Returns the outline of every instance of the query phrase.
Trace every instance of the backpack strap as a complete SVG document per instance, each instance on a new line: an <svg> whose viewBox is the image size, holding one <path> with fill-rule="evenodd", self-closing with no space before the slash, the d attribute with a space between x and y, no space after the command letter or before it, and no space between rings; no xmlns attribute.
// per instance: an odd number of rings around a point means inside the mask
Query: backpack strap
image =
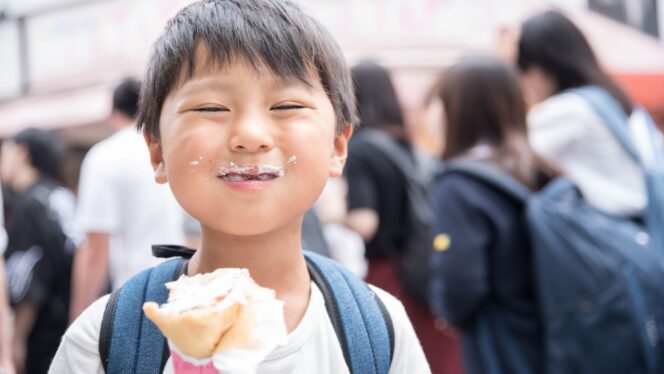
<svg viewBox="0 0 664 374"><path fill-rule="evenodd" d="M601 118L603 122L626 151L639 165L643 166L640 155L627 125L629 118L616 99L612 96L603 88L596 86L586 86L578 88L572 89L568 91L582 97L592 108L595 113Z"/></svg>
<svg viewBox="0 0 664 374"><path fill-rule="evenodd" d="M381 131L373 129L366 129L362 131L364 139L372 146L377 149L399 170L400 170L409 184L417 183L426 184L424 173L420 168L418 161L418 157L414 156L411 158L407 151L401 147L388 135Z"/></svg>
<svg viewBox="0 0 664 374"><path fill-rule="evenodd" d="M452 174L456 173L465 175L481 181L498 189L517 201L525 203L531 195L531 191L515 178L492 163L488 161L464 159L449 162L446 167L443 175Z"/></svg>
<svg viewBox="0 0 664 374"><path fill-rule="evenodd" d="M365 373L384 374L388 373L391 364L394 348L394 332L391 318L380 298L362 281L339 264L325 257L305 251L305 256L311 277L320 289L324 297L326 307L341 346L347 366L353 374Z"/></svg>
<svg viewBox="0 0 664 374"><path fill-rule="evenodd" d="M391 318L382 301L370 290L366 284L333 260L311 252L304 251L310 275L322 292L327 310L343 351L345 360L352 373L367 373L384 374L388 373L394 350L394 332ZM158 328L145 317L141 307L145 301L154 301L161 304L167 302L168 292L163 285L186 272L187 261L181 258L166 261L154 268L146 270L134 277L111 295L105 309L100 332L99 351L103 367L106 373L153 372L155 367L160 367L162 372L169 354L166 341ZM177 252L188 258L193 251L179 247L155 246L152 251L164 258Z"/></svg>
<svg viewBox="0 0 664 374"><path fill-rule="evenodd" d="M629 119L622 109L617 100L602 88L595 86L587 86L569 91L581 96L586 100L630 156L635 160L645 173L646 190L648 202L644 216L652 245L660 251L664 253L664 232L660 229L664 223L664 199L664 157L661 149L657 144L656 128L650 117L644 109L636 108L647 122L647 128L650 134L650 146L653 153L653 165L648 165L642 157L628 127Z"/></svg>
<svg viewBox="0 0 664 374"><path fill-rule="evenodd" d="M163 367L165 340L162 334L154 324L146 318L142 310L142 306L145 301L153 301L161 304L166 302L168 297L168 290L164 287L165 283L175 279L186 270L187 261L179 258L166 261L155 267L146 270L131 279L111 295L105 309L100 330L99 349L102 365L107 373L140 373L153 372L156 367Z"/></svg>

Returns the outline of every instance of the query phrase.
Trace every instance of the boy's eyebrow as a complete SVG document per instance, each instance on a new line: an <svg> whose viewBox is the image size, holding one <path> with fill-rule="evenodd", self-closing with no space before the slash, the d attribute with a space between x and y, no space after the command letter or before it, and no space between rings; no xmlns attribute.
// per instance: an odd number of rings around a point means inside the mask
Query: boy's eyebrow
<svg viewBox="0 0 664 374"><path fill-rule="evenodd" d="M222 90L227 89L231 86L219 78L209 78L207 79L195 80L184 83L180 89L178 96L185 96L200 90ZM270 85L273 90L281 90L296 87L300 87L310 91L315 87L309 82L301 80L295 77L277 77L279 78L272 79Z"/></svg>
<svg viewBox="0 0 664 374"><path fill-rule="evenodd" d="M311 83L299 79L294 77L280 77L272 80L272 88L277 89L283 89L290 88L296 86L302 86L308 88L306 89L311 89L312 87Z"/></svg>
<svg viewBox="0 0 664 374"><path fill-rule="evenodd" d="M224 89L229 86L219 79L204 79L200 80L189 81L183 84L178 95L179 96L187 95L199 90L220 90Z"/></svg>

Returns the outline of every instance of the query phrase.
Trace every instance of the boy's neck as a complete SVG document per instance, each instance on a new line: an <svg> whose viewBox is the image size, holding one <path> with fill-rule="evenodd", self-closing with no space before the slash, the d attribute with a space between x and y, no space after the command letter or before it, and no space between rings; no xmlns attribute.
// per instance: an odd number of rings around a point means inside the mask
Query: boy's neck
<svg viewBox="0 0 664 374"><path fill-rule="evenodd" d="M288 331L292 331L296 327L304 313L308 304L310 289L310 279L305 260L302 253L300 233L301 229L301 221L295 225L283 228L269 234L248 237L227 235L202 226L202 238L201 247L191 259L188 268L188 275L210 272L223 267L247 268L255 281L261 286L275 290L278 299L285 301L285 312Z"/></svg>

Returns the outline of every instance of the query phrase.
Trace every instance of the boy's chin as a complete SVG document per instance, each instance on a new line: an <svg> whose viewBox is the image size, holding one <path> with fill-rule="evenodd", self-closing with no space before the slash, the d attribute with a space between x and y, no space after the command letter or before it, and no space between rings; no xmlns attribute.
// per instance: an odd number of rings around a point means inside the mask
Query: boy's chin
<svg viewBox="0 0 664 374"><path fill-rule="evenodd" d="M286 222L260 222L254 219L255 220L245 220L228 223L208 226L208 229L212 231L210 234L218 233L227 236L248 237L252 237L268 235L279 231L289 224Z"/></svg>

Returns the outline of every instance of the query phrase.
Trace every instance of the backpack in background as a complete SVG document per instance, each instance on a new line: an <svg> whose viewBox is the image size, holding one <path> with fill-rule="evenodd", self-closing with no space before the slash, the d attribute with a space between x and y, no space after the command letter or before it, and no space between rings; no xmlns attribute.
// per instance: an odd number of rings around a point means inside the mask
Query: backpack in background
<svg viewBox="0 0 664 374"><path fill-rule="evenodd" d="M462 173L476 178L503 191L525 204L525 219L530 235L533 254L533 267L543 330L544 366L546 373L664 373L664 251L664 154L657 142L657 130L645 111L637 109L638 114L646 118L651 141L647 150L637 148L627 125L628 119L617 102L603 89L591 86L568 91L582 96L597 113L626 151L643 169L646 182L648 203L643 213L642 222L605 213L588 204L571 181L561 177L551 182L538 193L532 193L514 178L494 165L476 161L461 161L450 166L446 173ZM497 325L495 329L479 328L480 340L510 346L511 335L501 323L499 311L489 309L481 321ZM496 362L494 353L486 343L482 353L486 362ZM521 368L519 353L511 350L508 359ZM500 369L494 364L488 372L500 374ZM650 155L648 163L643 161L644 150Z"/></svg>
<svg viewBox="0 0 664 374"><path fill-rule="evenodd" d="M439 168L439 164L434 159L415 150L415 163L408 153L387 135L377 130L365 129L366 140L387 158L403 175L406 181L407 209L404 213L404 217L407 224L404 245L400 253L392 254L393 260L397 263L399 276L403 287L408 294L423 303L427 303L427 290L430 277L430 259L433 253L433 226L434 215L431 203L431 191L434 177Z"/></svg>
<svg viewBox="0 0 664 374"><path fill-rule="evenodd" d="M554 180L538 193L532 193L512 176L488 162L474 161L459 161L451 164L445 173L460 173L472 177L496 188L524 204L526 225L529 231L533 256L533 268L543 333L543 366L548 374L589 373L662 373L664 320L664 255L643 241L644 227L629 219L606 214L585 202L579 191L572 182L562 176ZM505 347L515 347L508 342L514 340L501 318L497 307L486 311L489 316L480 316L482 321L496 326L477 329L478 341L492 342L483 346L482 354L488 373L502 373L496 362L496 353L491 347L500 344ZM513 367L527 367L521 361L520 353L510 350L508 355Z"/></svg>
<svg viewBox="0 0 664 374"><path fill-rule="evenodd" d="M643 108L637 107L632 115L640 117L644 129L640 130L646 134L645 144L640 144L636 141L634 128L629 128L630 120L623 111L619 103L605 90L596 86L587 86L567 91L580 96L588 102L596 113L602 120L632 159L636 161L642 168L645 174L647 198L648 203L643 218L647 228L648 240L664 254L664 146L661 141L664 134L660 133L649 115Z"/></svg>

